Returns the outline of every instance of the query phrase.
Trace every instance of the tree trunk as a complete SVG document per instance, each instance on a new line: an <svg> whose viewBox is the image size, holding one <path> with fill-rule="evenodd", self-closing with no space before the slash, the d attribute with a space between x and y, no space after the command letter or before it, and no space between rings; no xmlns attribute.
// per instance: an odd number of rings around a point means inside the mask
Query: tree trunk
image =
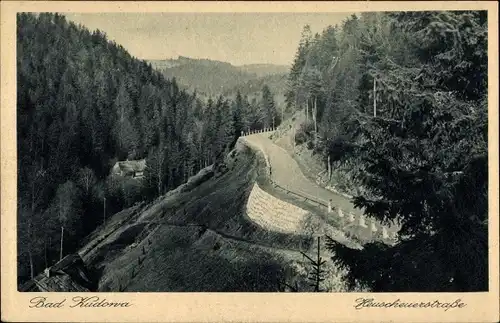
<svg viewBox="0 0 500 323"><path fill-rule="evenodd" d="M158 178L157 183L158 196L161 196L162 182L162 164L160 160L158 160L157 167L158 172L157 174ZM162 156L158 156L158 159L162 158L160 157Z"/></svg>
<svg viewBox="0 0 500 323"><path fill-rule="evenodd" d="M316 113L317 115L317 99L315 96L314 101L314 113L313 117L314 121L315 133L317 133L317 121L316 117L317 119Z"/></svg>
<svg viewBox="0 0 500 323"><path fill-rule="evenodd" d="M161 196L161 182L160 177L158 177L157 186L157 195L158 197Z"/></svg>
<svg viewBox="0 0 500 323"><path fill-rule="evenodd" d="M309 100L307 97L306 102L306 123L308 120L308 116L309 112L308 114L309 106Z"/></svg>
<svg viewBox="0 0 500 323"><path fill-rule="evenodd" d="M316 281L315 292L319 292L320 288L319 288L321 276L321 270L320 266L321 266L320 247L320 238L318 235L317 240L317 263L318 265L316 269Z"/></svg>
<svg viewBox="0 0 500 323"><path fill-rule="evenodd" d="M50 250L51 246L51 238L49 235L48 251L48 262L49 266L50 266L52 262L51 259L51 251L50 253L51 249Z"/></svg>
<svg viewBox="0 0 500 323"><path fill-rule="evenodd" d="M47 250L47 241L45 236L44 241L44 256L45 268L48 268Z"/></svg>
<svg viewBox="0 0 500 323"><path fill-rule="evenodd" d="M35 208L35 182L33 179L31 186L31 215L29 216L33 216Z"/></svg>
<svg viewBox="0 0 500 323"><path fill-rule="evenodd" d="M167 190L174 186L175 186L175 173L173 168L170 168L169 170L169 174L167 178L167 182L163 184L164 188L166 186ZM163 188L162 188L163 191L165 189Z"/></svg>
<svg viewBox="0 0 500 323"><path fill-rule="evenodd" d="M62 260L63 256L63 242L64 232L64 228L65 227L61 226L61 233L60 250L60 260Z"/></svg>
<svg viewBox="0 0 500 323"><path fill-rule="evenodd" d="M28 250L30 266L30 276L32 280L34 277L34 269L33 258L31 248Z"/></svg>
<svg viewBox="0 0 500 323"><path fill-rule="evenodd" d="M329 153L328 156L328 166L327 164L328 170L328 178L330 182L331 179L331 158Z"/></svg>
<svg viewBox="0 0 500 323"><path fill-rule="evenodd" d="M376 117L376 81L374 77L373 84L373 116Z"/></svg>
<svg viewBox="0 0 500 323"><path fill-rule="evenodd" d="M283 123L284 119L284 105L282 105L281 110L281 119L280 123Z"/></svg>
<svg viewBox="0 0 500 323"><path fill-rule="evenodd" d="M104 196L103 203L103 224L107 223L106 222L106 199Z"/></svg>

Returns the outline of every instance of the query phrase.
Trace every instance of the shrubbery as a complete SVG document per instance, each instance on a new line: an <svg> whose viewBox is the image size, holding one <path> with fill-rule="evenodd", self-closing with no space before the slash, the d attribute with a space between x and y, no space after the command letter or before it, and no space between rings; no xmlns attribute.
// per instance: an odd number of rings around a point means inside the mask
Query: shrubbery
<svg viewBox="0 0 500 323"><path fill-rule="evenodd" d="M314 124L310 121L304 121L299 127L296 132L295 137L295 143L298 145L305 143L311 140L313 137ZM313 149L313 146L310 148L308 145L308 149Z"/></svg>
<svg viewBox="0 0 500 323"><path fill-rule="evenodd" d="M326 144L327 152L327 157L329 154L331 162L340 160L344 157L348 156L353 150L354 146L347 137L343 136L339 136L332 139L327 140Z"/></svg>

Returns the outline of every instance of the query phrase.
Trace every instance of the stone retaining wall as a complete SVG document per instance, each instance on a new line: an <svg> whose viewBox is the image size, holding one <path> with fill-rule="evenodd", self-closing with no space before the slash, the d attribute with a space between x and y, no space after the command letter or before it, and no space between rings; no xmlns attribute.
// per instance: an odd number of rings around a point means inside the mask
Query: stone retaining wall
<svg viewBox="0 0 500 323"><path fill-rule="evenodd" d="M293 233L298 234L302 232L302 226L308 212L294 205L276 198L263 190L255 183L250 194L246 207L246 214L252 221L267 230L288 233Z"/></svg>

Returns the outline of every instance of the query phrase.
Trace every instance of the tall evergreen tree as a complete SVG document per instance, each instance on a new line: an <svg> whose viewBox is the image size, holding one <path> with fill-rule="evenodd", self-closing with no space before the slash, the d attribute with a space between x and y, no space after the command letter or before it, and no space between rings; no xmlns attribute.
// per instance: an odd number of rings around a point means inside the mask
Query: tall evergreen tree
<svg viewBox="0 0 500 323"><path fill-rule="evenodd" d="M265 128L269 128L274 126L278 124L278 114L276 108L275 102L274 101L274 97L267 85L264 85L262 91L262 95L260 103L260 111L261 117L263 121L262 126Z"/></svg>
<svg viewBox="0 0 500 323"><path fill-rule="evenodd" d="M236 142L236 141L241 134L241 133L244 129L244 125L243 121L244 115L244 106L243 99L240 92L238 90L233 107L233 116L232 120L233 124L232 126L234 130L234 137L233 141L231 144L233 147Z"/></svg>
<svg viewBox="0 0 500 323"><path fill-rule="evenodd" d="M354 204L364 209L367 215L385 223L397 221L401 224L398 243L392 247L375 243L365 245L362 250L352 250L331 240L329 247L335 253L334 261L349 270L347 277L352 287L358 282L374 291L479 291L487 289L488 276L487 235L487 147L486 62L483 55L486 50L486 25L479 12L435 12L391 15L392 33L408 33L392 39L408 41L394 46L409 46L418 55L417 60L398 57L374 58L368 73L378 79L381 85L378 95L384 112L374 117L364 113L352 115L360 130L359 136L364 140L357 140L351 154L363 163L364 170L357 175L360 181L371 193L355 197ZM480 88L473 90L468 87L473 81ZM462 38L462 34L474 30L472 35ZM402 66L403 62L414 62L414 66ZM457 66L475 66L463 70ZM473 51L470 39L475 39Z"/></svg>

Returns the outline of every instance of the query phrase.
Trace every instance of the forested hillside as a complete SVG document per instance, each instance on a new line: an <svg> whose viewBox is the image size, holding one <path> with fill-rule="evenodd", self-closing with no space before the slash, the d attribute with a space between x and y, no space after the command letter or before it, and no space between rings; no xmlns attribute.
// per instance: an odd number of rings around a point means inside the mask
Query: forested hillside
<svg viewBox="0 0 500 323"><path fill-rule="evenodd" d="M105 32L75 25L58 13L18 14L17 28L18 283L22 283L80 247L86 236L116 213L141 201L154 199L186 182L190 177L211 164L217 179L226 178L219 183L220 194L237 181L240 188L248 186L247 169L232 173L233 178L221 176L232 164L224 162L242 132L277 126L291 114L297 112L274 136L283 136L292 153L283 155L291 161L300 159L296 145L321 172L332 184L332 172L346 172L349 184L358 189L352 201L367 215L388 226L395 222L401 227L396 244L367 243L361 250L349 248L329 238L327 246L335 264L345 270L350 287L379 292L443 292L484 291L488 289L488 182L487 29L486 12L435 12L364 13L350 16L339 26L330 26L314 36L309 26L305 26L289 75L274 74L286 67L270 65L235 66L222 62L186 58L149 62L134 58L120 45L108 40ZM121 160L145 167L138 177L111 174ZM229 198L216 203L221 209L228 203L244 205ZM203 201L209 206L216 195L207 194ZM202 191L207 193L211 188L208 182ZM188 198L198 202L200 197L193 195ZM236 165L251 165L240 160ZM213 218L221 215L207 211ZM179 207L179 214L189 215ZM205 221L220 223L216 218Z"/></svg>
<svg viewBox="0 0 500 323"><path fill-rule="evenodd" d="M249 95L262 90L262 87L267 84L276 92L280 89L274 89L275 78L266 79L266 77L276 74L281 74L281 76L289 70L286 66L267 64L254 64L239 66L235 66L230 63L206 59L195 59L181 56L177 59L159 60L151 61L154 67L160 71L168 78L176 78L181 86L185 86L187 90L194 91L206 97L215 96L223 93L230 94L235 94L238 89L245 95ZM252 92L248 92L243 88L235 88L239 85L249 83L257 85Z"/></svg>
<svg viewBox="0 0 500 323"><path fill-rule="evenodd" d="M158 69L168 78L175 77L180 83L188 87L190 91L196 91L208 97L220 94L237 84L256 78L256 74L251 74L240 70L236 67L228 63L210 60L194 59L181 57L173 62L177 63L170 67L166 67Z"/></svg>
<svg viewBox="0 0 500 323"><path fill-rule="evenodd" d="M362 251L350 249L331 240L330 248L337 263L349 270L348 278L352 286L359 283L375 291L469 291L488 290L487 222L488 218L487 87L487 31L486 12L434 12L366 13L351 16L340 26L332 26L313 36L310 27L305 26L288 81L287 104L290 109L304 109L308 119L297 132L297 138L308 141L324 161L326 170L336 162L356 170L352 180L366 189L366 193L354 198L355 204L366 209L366 214L384 222L399 221L402 225L399 243L392 247L375 244L366 245Z"/></svg>
<svg viewBox="0 0 500 323"><path fill-rule="evenodd" d="M258 77L263 77L272 75L283 74L287 74L289 71L290 67L285 65L263 64L249 64L245 65L237 66L239 69L248 73L254 74Z"/></svg>
<svg viewBox="0 0 500 323"><path fill-rule="evenodd" d="M224 93L229 96L238 92L245 96L254 96L259 93L260 93L264 86L268 86L275 96L275 99L278 100L285 95L287 88L287 81L288 73L282 73L280 74L273 74L260 77L242 83L237 85L232 88L225 91Z"/></svg>
<svg viewBox="0 0 500 323"><path fill-rule="evenodd" d="M179 185L202 168L211 164L217 164L234 143L243 128L269 125L275 112L273 100L269 93L264 98L268 101L254 102L253 109L240 95L234 103L221 96L204 104L194 95L180 89L175 79L169 80L145 62L132 57L118 44L109 41L101 30L91 31L67 21L63 15L46 13L36 15L23 13L18 15L17 28L17 85L18 201L18 274L20 282L30 278L65 255L76 250L83 236L105 221L105 217L146 198L153 198ZM116 178L108 175L112 166L119 160L135 160L146 158L144 179Z"/></svg>

